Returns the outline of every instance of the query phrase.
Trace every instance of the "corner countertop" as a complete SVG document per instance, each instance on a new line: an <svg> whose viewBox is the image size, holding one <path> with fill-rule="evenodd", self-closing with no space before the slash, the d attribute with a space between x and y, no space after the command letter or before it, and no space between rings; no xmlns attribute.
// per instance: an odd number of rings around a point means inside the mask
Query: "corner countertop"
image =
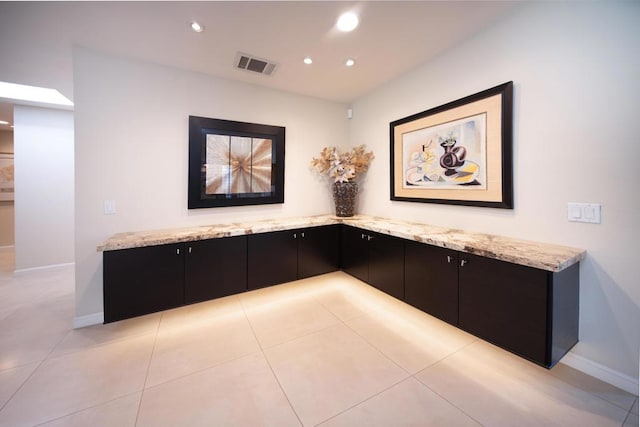
<svg viewBox="0 0 640 427"><path fill-rule="evenodd" d="M171 229L120 233L113 236L98 246L97 251L106 251L236 236L335 224L343 224L397 237L463 252L554 272L560 271L584 259L586 251L582 249L479 233L390 219L359 215L353 217L343 218L332 215L277 219L239 223L231 223Z"/></svg>

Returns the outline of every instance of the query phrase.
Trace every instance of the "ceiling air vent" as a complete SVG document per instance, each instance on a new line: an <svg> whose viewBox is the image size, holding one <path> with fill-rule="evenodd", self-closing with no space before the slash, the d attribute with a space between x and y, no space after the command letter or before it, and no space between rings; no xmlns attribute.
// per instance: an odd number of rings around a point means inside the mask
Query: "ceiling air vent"
<svg viewBox="0 0 640 427"><path fill-rule="evenodd" d="M243 53L237 53L236 60L235 64L238 69L240 69L270 76L274 73L276 66L274 62Z"/></svg>

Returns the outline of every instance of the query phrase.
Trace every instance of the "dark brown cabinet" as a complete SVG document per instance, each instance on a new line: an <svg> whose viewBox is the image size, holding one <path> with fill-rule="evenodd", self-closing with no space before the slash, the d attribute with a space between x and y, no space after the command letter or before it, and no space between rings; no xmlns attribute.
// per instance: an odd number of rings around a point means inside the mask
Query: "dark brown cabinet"
<svg viewBox="0 0 640 427"><path fill-rule="evenodd" d="M551 367L578 341L579 264L557 273L410 241L405 241L405 301L410 304L432 315L543 366Z"/></svg>
<svg viewBox="0 0 640 427"><path fill-rule="evenodd" d="M363 281L368 282L369 278L369 264L368 243L366 237L367 235L365 230L347 226L344 226L341 231L341 267L343 271Z"/></svg>
<svg viewBox="0 0 640 427"><path fill-rule="evenodd" d="M297 279L297 231L288 231L272 232L252 235L248 236L248 289L252 290L280 283L292 281Z"/></svg>
<svg viewBox="0 0 640 427"><path fill-rule="evenodd" d="M453 325L458 325L458 252L451 250L412 241L405 241L405 301L413 306Z"/></svg>
<svg viewBox="0 0 640 427"><path fill-rule="evenodd" d="M352 227L344 227L342 234L342 267L344 271L388 294L399 299L404 299L404 240L395 237Z"/></svg>
<svg viewBox="0 0 640 427"><path fill-rule="evenodd" d="M296 230L212 239L167 245L108 251L103 253L103 271L104 321L107 323L193 303L244 292L248 289L254 289L330 272L339 269L339 225L330 225Z"/></svg>
<svg viewBox="0 0 640 427"><path fill-rule="evenodd" d="M248 241L248 289L251 290L338 270L339 266L339 226L325 226L250 235Z"/></svg>
<svg viewBox="0 0 640 427"><path fill-rule="evenodd" d="M104 252L103 259L104 284L103 288L104 304L104 322L106 323L160 311L188 304L246 291L247 257L247 236L234 237L111 251Z"/></svg>
<svg viewBox="0 0 640 427"><path fill-rule="evenodd" d="M327 273L338 270L340 261L340 225L329 225L303 229L299 232L298 245L298 278L300 279Z"/></svg>
<svg viewBox="0 0 640 427"><path fill-rule="evenodd" d="M558 272L551 272L402 239L345 225L329 225L301 229L104 252L104 319L107 323L201 301L335 271L339 268L365 282L432 315L543 366L552 367L578 341L579 277L579 263Z"/></svg>
<svg viewBox="0 0 640 427"><path fill-rule="evenodd" d="M109 251L104 252L103 259L104 284L103 288L104 306L104 322L107 323L163 310L179 306L184 303L184 244L171 244L157 246Z"/></svg>
<svg viewBox="0 0 640 427"><path fill-rule="evenodd" d="M578 341L579 271L578 264L556 273L469 254L461 254L459 273L459 327L473 334L544 366L551 367Z"/></svg>
<svg viewBox="0 0 640 427"><path fill-rule="evenodd" d="M226 296L246 291L247 287L247 236L242 236L231 237L189 242L185 244L185 264L184 301L188 304Z"/></svg>

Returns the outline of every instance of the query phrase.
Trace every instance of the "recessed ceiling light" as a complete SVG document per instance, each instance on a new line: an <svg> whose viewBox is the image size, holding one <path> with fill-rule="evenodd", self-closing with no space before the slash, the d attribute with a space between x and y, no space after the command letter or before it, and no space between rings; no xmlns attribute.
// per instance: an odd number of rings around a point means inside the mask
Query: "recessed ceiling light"
<svg viewBox="0 0 640 427"><path fill-rule="evenodd" d="M347 67L351 67L355 64L355 60L351 58L348 58L345 63L345 64Z"/></svg>
<svg viewBox="0 0 640 427"><path fill-rule="evenodd" d="M312 58L308 57L305 57L303 61L305 64L310 65L314 62L313 61Z"/></svg>
<svg viewBox="0 0 640 427"><path fill-rule="evenodd" d="M193 21L190 25L193 31L194 31L199 33L204 31L204 26L195 21Z"/></svg>
<svg viewBox="0 0 640 427"><path fill-rule="evenodd" d="M358 26L359 22L359 18L354 12L348 12L341 15L338 20L336 25L339 30L345 32L349 32L354 30Z"/></svg>

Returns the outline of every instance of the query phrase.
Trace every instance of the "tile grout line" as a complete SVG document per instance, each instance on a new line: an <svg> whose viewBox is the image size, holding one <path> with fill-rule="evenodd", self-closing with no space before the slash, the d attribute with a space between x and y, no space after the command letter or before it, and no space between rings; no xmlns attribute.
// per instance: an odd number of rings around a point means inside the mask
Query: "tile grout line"
<svg viewBox="0 0 640 427"><path fill-rule="evenodd" d="M639 403L640 399L639 395L635 397L634 402L628 412L624 420L621 425L623 427L627 421L629 421L632 416L639 417L634 413L632 414L633 409L635 405Z"/></svg>
<svg viewBox="0 0 640 427"><path fill-rule="evenodd" d="M371 343L363 336L347 324L347 321L349 321L367 316L375 312L377 313L379 307L369 312L363 313L350 319L343 319L338 316L320 301L316 301L335 317L339 320L340 323L359 337L367 344L386 359L407 374L408 376L404 378L384 389L347 408L315 425L318 426L368 401L394 387L412 377L411 373L398 364L379 349L378 347Z"/></svg>
<svg viewBox="0 0 640 427"><path fill-rule="evenodd" d="M215 363L209 366L204 367L181 375L176 377L165 380L151 386L147 387L146 384L146 378L145 381L145 386L144 390L148 390L153 389L173 381L175 381L197 374L201 373L206 371L237 360L256 354L261 353L261 349L255 351L227 359L222 360ZM174 327L167 330L169 332L174 331L179 328ZM260 343L256 340L260 348ZM155 352L155 342L153 351ZM158 334L160 333L158 330ZM149 367L150 370L150 364Z"/></svg>
<svg viewBox="0 0 640 427"><path fill-rule="evenodd" d="M120 399L128 397L141 392L142 391L135 391L112 399L105 402L99 403L64 415L51 419L42 422L34 425L36 427L44 425L48 423L66 418L83 412L91 409L100 407L101 406L106 405Z"/></svg>
<svg viewBox="0 0 640 427"><path fill-rule="evenodd" d="M274 370L269 360L266 355L262 346L256 334L252 324L247 314L244 304L241 304L242 309L245 317L250 327L255 339L258 344L260 351L272 374L277 383L281 390L290 407L300 424L300 426L304 426L298 414L290 400Z"/></svg>
<svg viewBox="0 0 640 427"><path fill-rule="evenodd" d="M638 398L636 395L635 398L630 408L628 409L616 403L609 400L604 397L594 393L589 390L585 390L584 388L574 385L562 378L552 373L550 368L547 372L552 377L572 387L580 390L590 395L618 408L630 413L633 409L633 406ZM612 386L621 391L627 393L627 392L616 387ZM592 378L596 378L587 374L583 374Z"/></svg>
<svg viewBox="0 0 640 427"><path fill-rule="evenodd" d="M0 415L2 412L6 407L9 403L24 386L31 378L35 373L42 365L44 363L45 359L38 361L38 364L29 375L16 390L6 401L0 408ZM32 362L32 363L36 363L36 362ZM27 365L22 365L25 366Z"/></svg>
<svg viewBox="0 0 640 427"><path fill-rule="evenodd" d="M470 419L477 423L481 426L486 426L470 414L436 391L420 380L414 376L413 378L436 395L451 405L451 406L459 411Z"/></svg>
<svg viewBox="0 0 640 427"><path fill-rule="evenodd" d="M51 354L64 339L71 333L72 329L70 329L49 351L45 357L37 362L38 364L22 383L0 408L0 414L8 404L33 376L36 372L48 359ZM9 369L13 369L26 366L31 363L37 363L35 362L30 362L20 366L13 368Z"/></svg>
<svg viewBox="0 0 640 427"><path fill-rule="evenodd" d="M33 370L14 392L0 408L0 414L12 400L24 387L29 380L33 377L36 372L44 363L55 349L64 339L67 335L71 333L72 329L69 329L51 349L43 359L27 363L9 369L14 369L26 366L32 363L37 363L37 366ZM52 298L43 298L37 302L51 301L54 302L64 298L73 297L75 294L75 290L74 293L65 294ZM16 305L19 308L11 308L12 312L18 309L33 303L34 302L30 302ZM11 276L7 281L9 283L15 277Z"/></svg>
<svg viewBox="0 0 640 427"><path fill-rule="evenodd" d="M366 343L374 349L381 355L396 366L406 373L408 375L407 379L413 375L409 371L405 369L396 362L375 345L367 340L366 338L357 331L349 326L346 322L343 321L344 326L348 328L351 331L359 337Z"/></svg>
<svg viewBox="0 0 640 427"><path fill-rule="evenodd" d="M74 350L51 357L50 358L51 354L55 349L50 352L47 356L46 360L51 360L70 355L79 353L85 351L91 350L125 341L136 338L139 338L156 333L152 331L148 331L146 332L142 332L126 336L116 339L95 344L87 346L89 347ZM62 341L55 346L57 347ZM73 330L69 331L70 334Z"/></svg>
<svg viewBox="0 0 640 427"><path fill-rule="evenodd" d="M295 415L301 426L304 426L303 422L302 422L298 413L295 409L289 397L285 391L280 381L280 380L273 369L273 368L269 360L264 352L262 352L262 354L273 376L281 390L291 409Z"/></svg>
<svg viewBox="0 0 640 427"><path fill-rule="evenodd" d="M135 419L134 426L138 424L142 400L146 389L146 385L153 357L157 343L160 326L164 312L161 312L160 318L158 319L158 323L156 327L155 338L154 336L154 341L151 352L149 356L149 361L147 367L139 401Z"/></svg>
<svg viewBox="0 0 640 427"><path fill-rule="evenodd" d="M417 375L424 371L433 367L443 362L447 359L464 350L481 340L475 336L475 339L459 348L453 352L434 362L412 375L410 376L414 379L420 384L428 389L436 395L451 405L451 406L459 411L470 419L477 423L481 426L485 425L454 403L433 389L427 384L420 380Z"/></svg>
<svg viewBox="0 0 640 427"><path fill-rule="evenodd" d="M290 338L286 340L269 346L264 349L262 345L256 334L252 324L245 311L245 316L246 316L255 338L259 345L262 352L299 339L310 336L336 326L340 324L342 320L330 310L318 302L312 301L319 305L331 315L336 321L335 323L325 326L315 330L304 333L301 335Z"/></svg>
<svg viewBox="0 0 640 427"><path fill-rule="evenodd" d="M407 374L407 376L399 381L359 402L344 410L316 424L318 426L346 412L379 395L405 381L410 378L414 379L424 386L424 384L415 378L415 376L401 366L388 356L379 348L368 340L357 331L349 326L346 322L365 317L366 317L379 312L382 308L378 307L370 311L362 313L349 319L342 319L318 299L314 294L312 298L320 305L338 319L339 322L359 337L378 353L397 367ZM477 341L477 338L452 353L420 370L419 372L441 361L463 349ZM337 325L332 325L325 328L292 339L285 342L289 342L290 342L325 330ZM481 425L478 421L471 417L459 408L447 400L442 398L458 410ZM271 366L267 358L267 362ZM276 375L272 368L272 372ZM277 345L284 344L284 342ZM276 344L272 347L276 347Z"/></svg>
<svg viewBox="0 0 640 427"><path fill-rule="evenodd" d="M409 372L394 361L375 345L371 343L363 336L344 322L347 327L359 336L366 342L378 351L382 355L404 371L408 373L408 377L388 388L372 396L344 411L326 420L322 421L323 423L359 405L384 392L406 380L411 378L417 381L422 385L426 387L453 407L480 425L484 425L460 408L433 390L417 378L416 377L417 374L439 363L472 345L480 339L475 339L442 358L430 364L417 372L413 374ZM367 316L366 314L361 317Z"/></svg>
<svg viewBox="0 0 640 427"><path fill-rule="evenodd" d="M180 380L194 375L199 374L204 372L241 359L261 353L259 349L258 351L253 352L221 361L212 365L181 375L177 377L168 379L148 387L145 386L145 390L150 390L164 385L168 383Z"/></svg>
<svg viewBox="0 0 640 427"><path fill-rule="evenodd" d="M456 354L466 349L481 340L477 336L474 340L461 347L455 351L438 360L419 371L412 375L412 378L416 380L420 384L428 389L436 395L448 403L469 418L481 426L485 425L470 414L439 393L417 377L418 374L439 364Z"/></svg>
<svg viewBox="0 0 640 427"><path fill-rule="evenodd" d="M317 427L351 410L372 399L393 388L406 381L407 380L413 378L410 376L405 378L404 378L382 390L373 394L361 401L343 410L338 413L333 415L328 418L323 420L314 426Z"/></svg>

